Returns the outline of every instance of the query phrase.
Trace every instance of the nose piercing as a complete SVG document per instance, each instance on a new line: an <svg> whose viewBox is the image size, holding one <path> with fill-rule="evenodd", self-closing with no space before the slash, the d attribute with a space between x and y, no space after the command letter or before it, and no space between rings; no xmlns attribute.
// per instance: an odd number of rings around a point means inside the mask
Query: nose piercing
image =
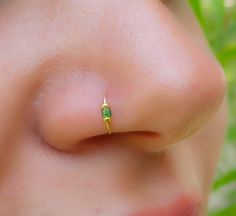
<svg viewBox="0 0 236 216"><path fill-rule="evenodd" d="M102 116L107 129L109 134L113 133L112 132L111 127L111 119L112 115L110 107L108 103L107 102L106 97L104 97L104 101L102 107Z"/></svg>

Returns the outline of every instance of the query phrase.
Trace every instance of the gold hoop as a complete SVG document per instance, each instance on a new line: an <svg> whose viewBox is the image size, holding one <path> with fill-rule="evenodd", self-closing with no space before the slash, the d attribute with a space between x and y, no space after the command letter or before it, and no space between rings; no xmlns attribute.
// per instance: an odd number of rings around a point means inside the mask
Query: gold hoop
<svg viewBox="0 0 236 216"><path fill-rule="evenodd" d="M106 97L104 97L104 101L102 107L102 116L108 132L110 134L112 133L111 124L111 120L112 114L111 109L106 99Z"/></svg>

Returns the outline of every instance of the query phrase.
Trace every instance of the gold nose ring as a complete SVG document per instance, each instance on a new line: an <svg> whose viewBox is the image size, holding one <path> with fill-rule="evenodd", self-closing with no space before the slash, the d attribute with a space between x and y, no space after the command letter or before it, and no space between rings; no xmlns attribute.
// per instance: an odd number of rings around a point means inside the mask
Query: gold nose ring
<svg viewBox="0 0 236 216"><path fill-rule="evenodd" d="M104 101L102 105L102 116L108 132L110 134L112 133L111 124L111 120L112 114L111 109L107 101L106 97L104 97Z"/></svg>

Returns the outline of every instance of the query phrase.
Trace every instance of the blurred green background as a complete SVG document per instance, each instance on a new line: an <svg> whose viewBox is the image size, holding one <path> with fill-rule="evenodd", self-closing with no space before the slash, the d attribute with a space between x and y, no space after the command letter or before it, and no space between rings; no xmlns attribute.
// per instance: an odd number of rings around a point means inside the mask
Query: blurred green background
<svg viewBox="0 0 236 216"><path fill-rule="evenodd" d="M218 167L210 198L209 209L209 216L236 216L236 0L189 0L202 26L211 47L216 56L221 63L225 71L228 83L229 122L229 126L227 135L225 140L225 144Z"/></svg>

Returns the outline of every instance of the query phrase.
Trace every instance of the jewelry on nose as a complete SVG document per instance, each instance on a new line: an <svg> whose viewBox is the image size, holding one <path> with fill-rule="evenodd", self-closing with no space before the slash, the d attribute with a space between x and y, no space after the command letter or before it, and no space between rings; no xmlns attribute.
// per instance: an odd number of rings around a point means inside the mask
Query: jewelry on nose
<svg viewBox="0 0 236 216"><path fill-rule="evenodd" d="M104 101L102 107L102 116L108 132L110 134L112 133L111 124L111 120L112 114L111 109L106 99L106 97L104 97Z"/></svg>

